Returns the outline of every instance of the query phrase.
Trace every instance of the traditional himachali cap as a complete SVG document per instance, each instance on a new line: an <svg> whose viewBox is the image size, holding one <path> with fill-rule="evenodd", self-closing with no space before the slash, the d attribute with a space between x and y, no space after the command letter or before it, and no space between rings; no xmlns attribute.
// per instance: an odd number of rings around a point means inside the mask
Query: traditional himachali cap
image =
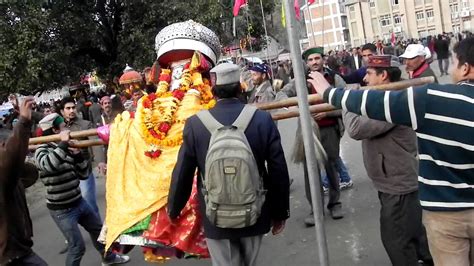
<svg viewBox="0 0 474 266"><path fill-rule="evenodd" d="M39 126L43 132L49 129L53 128L53 126L57 126L64 122L64 120L60 115L56 113L53 113L46 116L41 120L39 122Z"/></svg>
<svg viewBox="0 0 474 266"><path fill-rule="evenodd" d="M307 49L303 52L302 56L304 60L308 60L306 59L310 56L309 55L317 53L322 55L323 57L324 53L324 48L322 47L312 47Z"/></svg>
<svg viewBox="0 0 474 266"><path fill-rule="evenodd" d="M402 58L411 59L418 56L425 56L427 55L425 49L425 47L421 44L411 44L409 45L408 45L405 51L402 55L399 56Z"/></svg>
<svg viewBox="0 0 474 266"><path fill-rule="evenodd" d="M269 67L265 64L255 64L254 66L250 68L251 71L255 71L256 72L268 74L269 72Z"/></svg>
<svg viewBox="0 0 474 266"><path fill-rule="evenodd" d="M231 63L223 63L218 65L210 70L211 82L213 86L218 85L224 85L236 83L240 83L240 70L239 66Z"/></svg>
<svg viewBox="0 0 474 266"><path fill-rule="evenodd" d="M374 68L380 68L399 67L401 65L397 57L390 55L377 55L370 57L368 61L367 67Z"/></svg>

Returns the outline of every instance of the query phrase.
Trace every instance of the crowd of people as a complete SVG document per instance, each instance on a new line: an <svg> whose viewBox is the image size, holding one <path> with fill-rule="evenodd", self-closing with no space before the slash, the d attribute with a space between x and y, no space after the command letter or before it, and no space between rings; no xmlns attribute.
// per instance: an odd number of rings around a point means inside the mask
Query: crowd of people
<svg viewBox="0 0 474 266"><path fill-rule="evenodd" d="M353 187L353 183L340 153L341 139L345 132L352 138L361 141L365 168L377 191L380 204L380 231L383 245L393 265L471 265L474 247L473 144L472 134L474 87L474 38L468 37L458 42L457 37L444 34L436 38L397 44L393 50L383 48L380 43L370 43L345 51L324 51L324 47L311 47L301 54L307 75L307 92L323 94L324 100L340 110L313 114L314 141L321 144L318 151L325 153L326 160L321 168L322 184L320 189L328 194L326 207L332 219L343 219L345 214L340 195L341 189ZM79 228L79 224L89 233L96 249L102 256L103 265L126 263L130 257L106 249L97 239L103 226L95 194L95 177L92 170L94 157L100 158L89 149L76 149L69 132L99 127L112 123L116 115L124 111L134 112L141 97L157 89L151 85L143 89L131 88L129 93L79 95L75 98L66 97L57 102L36 104L32 98L26 97L20 102L14 94L8 99L15 107L6 119L13 132L0 148L0 265L47 265L32 249L32 225L25 199L25 189L39 178L46 188L47 209L66 240L67 254L66 265L79 265L86 248ZM266 194L255 222L245 215L243 228L220 228L212 218L204 219L204 229L213 265L255 265L263 235L272 230L273 234L281 233L289 216L289 192L290 180L277 126L268 112L254 110L244 127L247 148L251 151ZM235 126L247 104L267 103L297 96L297 90L290 62L279 62L276 67L265 64L247 65L240 61L238 65L225 63L212 69L214 97L218 99L217 104L209 113L220 126ZM183 142L173 174L168 201L168 214L171 220L176 219L189 198L196 168L202 173L209 169L206 161L215 133L199 115L188 118L183 133ZM401 61L410 79L421 77L436 77L430 65L436 53L441 75L448 75L449 56L453 65L451 75L455 84L444 85L430 84L420 88L410 88L397 92L343 90L350 84L377 86L402 80ZM306 196L310 207L304 222L307 226L315 226L308 170L300 126L298 122L293 153L294 162L303 164ZM35 148L34 157L38 171L23 163L28 153L28 139L32 136L47 136L59 133L61 142L43 144ZM200 194L202 216L217 218L224 214L212 214L207 195ZM107 171L105 148L102 161L97 161L99 173ZM224 168L225 175L232 175L239 166L231 165ZM237 217L226 217L228 223ZM249 206L244 212L254 213ZM282 79L281 84L275 83L275 79Z"/></svg>

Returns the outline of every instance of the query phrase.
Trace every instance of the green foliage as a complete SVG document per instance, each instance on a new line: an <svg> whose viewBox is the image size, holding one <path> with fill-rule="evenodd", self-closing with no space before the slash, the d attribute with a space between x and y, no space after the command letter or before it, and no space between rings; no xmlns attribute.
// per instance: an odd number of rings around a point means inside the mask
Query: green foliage
<svg viewBox="0 0 474 266"><path fill-rule="evenodd" d="M258 38L264 34L259 0L251 0L248 8L242 9L237 19L237 38L232 35L232 16L233 0L195 0L191 1L173 0L162 1L150 0L58 0L38 1L1 1L0 6L1 18L0 26L0 98L11 92L34 92L57 88L70 83L77 83L80 76L95 69L100 75L110 80L119 75L127 63L138 70L151 65L156 58L154 47L155 36L164 27L172 23L192 19L212 29L220 36L222 44L236 43L249 33L247 25L251 25L251 35ZM269 14L273 11L274 5L272 0L263 0L265 13Z"/></svg>

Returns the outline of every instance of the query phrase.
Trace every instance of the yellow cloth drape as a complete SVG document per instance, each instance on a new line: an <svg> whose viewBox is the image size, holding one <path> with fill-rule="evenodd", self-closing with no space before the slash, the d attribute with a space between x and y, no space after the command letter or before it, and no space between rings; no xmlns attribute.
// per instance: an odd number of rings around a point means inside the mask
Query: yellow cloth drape
<svg viewBox="0 0 474 266"><path fill-rule="evenodd" d="M162 153L160 157L153 159L144 155L149 148L141 132L141 104L139 104L135 119L131 119L129 113L125 112L117 117L112 125L108 151L108 170L106 184L106 223L108 228L106 238L106 248L108 249L115 239L124 231L143 219L166 205L172 171L175 165L180 145L172 147L161 147ZM175 138L182 133L185 119L202 109L199 96L190 91L185 96L175 116L176 123L173 124L166 138Z"/></svg>

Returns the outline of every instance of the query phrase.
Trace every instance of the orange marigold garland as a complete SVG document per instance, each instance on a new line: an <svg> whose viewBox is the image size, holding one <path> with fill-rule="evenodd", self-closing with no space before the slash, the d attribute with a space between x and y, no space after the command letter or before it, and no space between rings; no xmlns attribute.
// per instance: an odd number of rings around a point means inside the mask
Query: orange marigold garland
<svg viewBox="0 0 474 266"><path fill-rule="evenodd" d="M162 154L162 147L178 146L182 143L182 135L172 138L168 138L167 135L172 125L176 122L173 117L177 110L186 93L190 89L194 89L200 92L202 106L206 109L212 108L216 103L211 92L209 80L203 78L200 72L209 71L209 65L202 55L196 52L190 63L186 65L181 76L179 89L169 92L171 80L171 69L161 69L158 86L156 92L144 96L141 102L143 107L141 111L143 120L141 124L143 134L146 142L151 147L145 153L146 157L157 158ZM173 97L172 104L166 106L166 108L158 108L160 115L158 120L154 115L155 104L161 104L157 98ZM181 123L185 121L177 121Z"/></svg>

